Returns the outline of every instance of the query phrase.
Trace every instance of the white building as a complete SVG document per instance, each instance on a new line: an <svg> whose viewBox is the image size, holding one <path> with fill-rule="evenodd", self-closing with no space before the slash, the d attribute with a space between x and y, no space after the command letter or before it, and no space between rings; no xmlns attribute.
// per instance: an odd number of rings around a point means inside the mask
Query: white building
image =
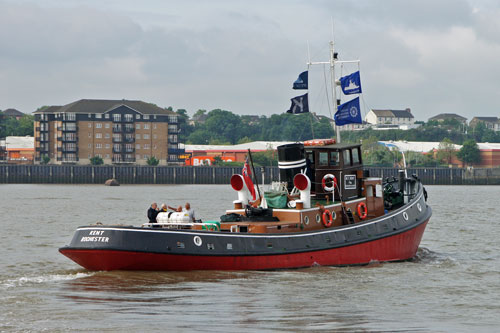
<svg viewBox="0 0 500 333"><path fill-rule="evenodd" d="M375 110L373 109L369 111L365 117L366 122L376 126L376 127L386 125L395 125L402 128L406 126L406 129L410 128L414 125L415 121L415 117L411 114L411 110L408 108L405 110Z"/></svg>

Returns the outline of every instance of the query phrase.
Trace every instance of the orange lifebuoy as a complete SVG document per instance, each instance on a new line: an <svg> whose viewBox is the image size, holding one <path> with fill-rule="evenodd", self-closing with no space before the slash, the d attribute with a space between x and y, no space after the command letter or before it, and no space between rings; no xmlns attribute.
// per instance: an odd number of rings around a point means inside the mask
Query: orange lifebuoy
<svg viewBox="0 0 500 333"><path fill-rule="evenodd" d="M314 140L310 140L304 141L304 146L323 146L337 143L335 139L312 139Z"/></svg>
<svg viewBox="0 0 500 333"><path fill-rule="evenodd" d="M366 204L364 202L360 202L357 207L358 216L362 219L365 219L367 216L368 211L367 208Z"/></svg>
<svg viewBox="0 0 500 333"><path fill-rule="evenodd" d="M337 181L336 177L332 174L327 174L323 177L322 182L322 186L325 191L330 192L334 191L334 190L337 185ZM329 188L326 184L327 179L332 181L332 186L330 187Z"/></svg>
<svg viewBox="0 0 500 333"><path fill-rule="evenodd" d="M322 218L323 225L328 228L328 227L332 226L333 222L333 218L331 213L329 210L325 210L323 213Z"/></svg>

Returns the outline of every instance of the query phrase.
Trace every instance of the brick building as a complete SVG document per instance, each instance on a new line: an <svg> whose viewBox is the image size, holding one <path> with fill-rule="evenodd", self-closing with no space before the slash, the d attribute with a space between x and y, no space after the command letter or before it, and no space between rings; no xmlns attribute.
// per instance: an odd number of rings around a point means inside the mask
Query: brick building
<svg viewBox="0 0 500 333"><path fill-rule="evenodd" d="M176 113L142 101L118 100L103 100L84 99L62 106L51 106L42 110L35 111L34 133L35 139L35 162L40 162L43 156L48 156L52 163L60 164L64 163L89 164L92 157L97 156L101 157L105 164L119 164L124 163L147 164L146 160L153 156L160 160L160 165L175 164L179 162L178 155L183 153L178 146L178 119Z"/></svg>

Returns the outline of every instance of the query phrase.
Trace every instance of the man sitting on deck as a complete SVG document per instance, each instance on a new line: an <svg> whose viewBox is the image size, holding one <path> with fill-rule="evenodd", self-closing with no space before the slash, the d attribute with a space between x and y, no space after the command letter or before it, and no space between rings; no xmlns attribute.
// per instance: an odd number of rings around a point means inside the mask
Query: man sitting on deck
<svg viewBox="0 0 500 333"><path fill-rule="evenodd" d="M156 218L159 212L158 210L157 203L155 202L153 202L147 212L147 216L149 220L149 223L157 223Z"/></svg>

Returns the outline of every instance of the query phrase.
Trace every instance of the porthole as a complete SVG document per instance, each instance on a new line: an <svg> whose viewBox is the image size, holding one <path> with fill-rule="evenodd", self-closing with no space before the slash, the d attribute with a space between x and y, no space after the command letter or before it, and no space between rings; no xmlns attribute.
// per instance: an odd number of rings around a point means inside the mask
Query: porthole
<svg viewBox="0 0 500 333"><path fill-rule="evenodd" d="M318 225L321 221L321 216L318 214L316 214L316 218L315 219L317 224L318 222Z"/></svg>
<svg viewBox="0 0 500 333"><path fill-rule="evenodd" d="M405 220L408 221L408 217L409 218L407 213L405 212L404 211L402 215Z"/></svg>
<svg viewBox="0 0 500 333"><path fill-rule="evenodd" d="M331 213L333 222L334 220L335 222L336 216L336 215L335 211L332 210Z"/></svg>
<svg viewBox="0 0 500 333"><path fill-rule="evenodd" d="M193 239L194 243L196 246L200 246L202 245L202 241L201 237L197 236L196 235Z"/></svg>
<svg viewBox="0 0 500 333"><path fill-rule="evenodd" d="M304 218L304 224L307 225L309 224L309 218L310 217L306 216Z"/></svg>
<svg viewBox="0 0 500 333"><path fill-rule="evenodd" d="M417 203L417 208L420 213L422 211L422 207L421 207L420 203Z"/></svg>

